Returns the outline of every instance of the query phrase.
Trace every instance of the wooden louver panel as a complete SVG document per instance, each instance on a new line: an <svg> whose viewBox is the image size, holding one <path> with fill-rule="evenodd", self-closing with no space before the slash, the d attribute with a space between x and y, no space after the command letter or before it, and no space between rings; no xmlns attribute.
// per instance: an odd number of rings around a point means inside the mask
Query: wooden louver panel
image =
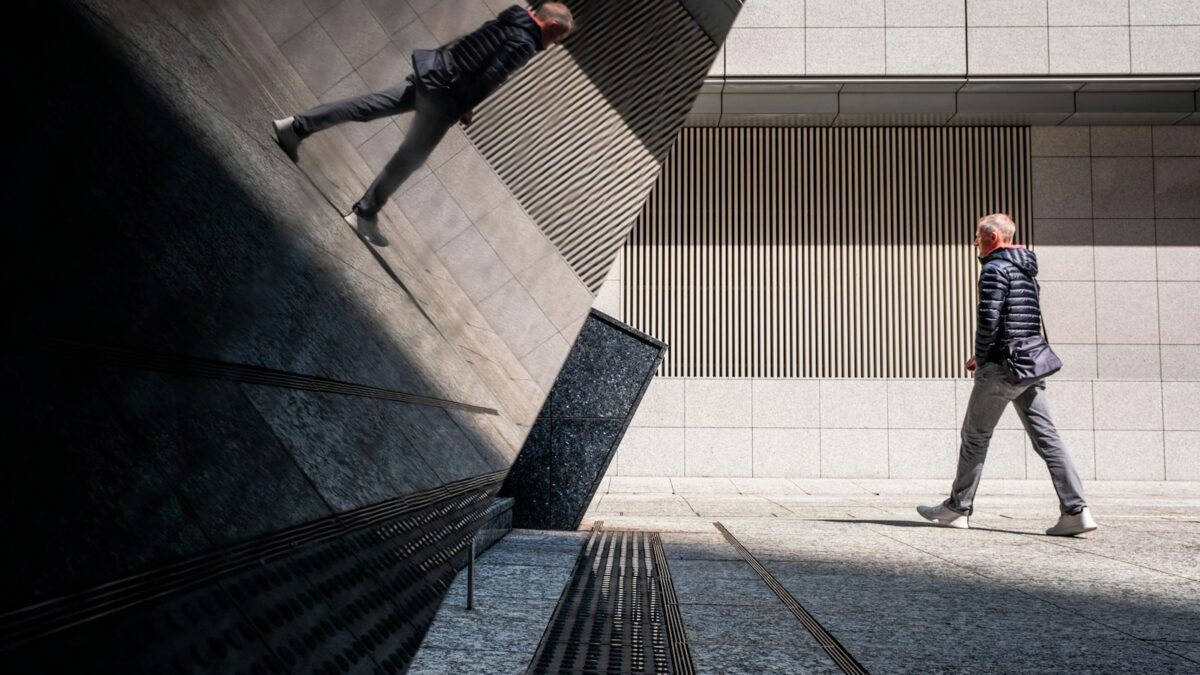
<svg viewBox="0 0 1200 675"><path fill-rule="evenodd" d="M971 245L976 218L989 212L1009 212L1018 224L1018 240L1032 242L1028 128L689 128L682 131L625 247L623 304L626 321L670 344L661 372L662 376L697 377L948 378L963 375L963 361L971 355L978 266Z"/></svg>

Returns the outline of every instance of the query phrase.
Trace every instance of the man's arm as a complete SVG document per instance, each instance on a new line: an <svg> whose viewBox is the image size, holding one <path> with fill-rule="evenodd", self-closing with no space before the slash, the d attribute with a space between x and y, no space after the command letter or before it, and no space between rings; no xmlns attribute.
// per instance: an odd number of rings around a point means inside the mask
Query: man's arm
<svg viewBox="0 0 1200 675"><path fill-rule="evenodd" d="M1002 320L1003 307L1010 288L1010 281L1001 264L984 265L980 278L980 298L977 313L977 327L975 345L975 361L986 362L996 347Z"/></svg>

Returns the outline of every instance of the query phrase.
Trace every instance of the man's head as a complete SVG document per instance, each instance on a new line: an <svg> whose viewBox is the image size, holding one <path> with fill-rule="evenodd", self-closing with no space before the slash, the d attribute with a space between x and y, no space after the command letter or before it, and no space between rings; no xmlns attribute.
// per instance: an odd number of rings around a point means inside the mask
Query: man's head
<svg viewBox="0 0 1200 675"><path fill-rule="evenodd" d="M541 29L543 44L547 46L559 43L569 35L574 28L574 20L571 12L564 4L557 2L547 2L531 12L535 21Z"/></svg>
<svg viewBox="0 0 1200 675"><path fill-rule="evenodd" d="M976 234L974 242L979 257L984 257L999 248L1011 246L1017 228L1009 215L1005 214L991 214L980 218L977 222Z"/></svg>

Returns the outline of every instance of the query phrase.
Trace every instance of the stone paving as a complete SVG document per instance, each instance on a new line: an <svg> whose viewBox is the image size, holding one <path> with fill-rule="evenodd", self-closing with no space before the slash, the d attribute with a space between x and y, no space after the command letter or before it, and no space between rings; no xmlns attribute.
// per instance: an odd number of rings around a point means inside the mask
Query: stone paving
<svg viewBox="0 0 1200 675"><path fill-rule="evenodd" d="M873 673L984 673L1011 672L1200 673L1200 483L1085 483L1085 488L1100 530L1078 539L1049 538L1042 533L1058 515L1049 481L984 481L970 531L937 528L918 518L915 505L935 502L947 487L944 481L898 480L659 479L607 478L582 525L603 519L606 528L661 530L698 673L826 673L839 671L815 641L712 525L719 520L855 658ZM481 596L506 600L508 610L463 619L465 612L448 600L412 672L452 672L429 657L462 653L466 645L505 651L505 661L476 658L464 672L524 672L569 571L583 534L536 535L517 532L480 559L480 567L510 565L514 570L478 576ZM519 628L512 615L524 616L528 627ZM484 627L502 622L503 631Z"/></svg>

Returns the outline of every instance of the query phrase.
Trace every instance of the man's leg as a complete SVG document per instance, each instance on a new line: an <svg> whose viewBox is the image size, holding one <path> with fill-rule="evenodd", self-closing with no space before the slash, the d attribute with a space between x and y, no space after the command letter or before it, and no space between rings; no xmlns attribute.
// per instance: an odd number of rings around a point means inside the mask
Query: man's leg
<svg viewBox="0 0 1200 675"><path fill-rule="evenodd" d="M403 113L413 110L415 105L415 86L405 81L383 90L355 97L346 98L317 106L293 117L293 128L301 139L321 130L349 121L362 122Z"/></svg>
<svg viewBox="0 0 1200 675"><path fill-rule="evenodd" d="M1029 388L1014 400L1014 404L1035 450L1045 461L1060 502L1061 513L1065 515L1076 515L1082 512L1086 505L1079 476L1051 418L1044 381Z"/></svg>
<svg viewBox="0 0 1200 675"><path fill-rule="evenodd" d="M988 363L979 366L961 430L961 442L956 475L949 498L943 504L956 513L969 516L972 512L974 497L979 485L988 448L994 429L1010 399L1011 387L1005 378L1003 370L998 364Z"/></svg>
<svg viewBox="0 0 1200 675"><path fill-rule="evenodd" d="M418 94L417 111L408 133L400 147L353 208L355 213L368 219L375 219L378 212L392 195L414 170L423 164L449 129L458 120L455 114L435 101L429 100L422 94Z"/></svg>

